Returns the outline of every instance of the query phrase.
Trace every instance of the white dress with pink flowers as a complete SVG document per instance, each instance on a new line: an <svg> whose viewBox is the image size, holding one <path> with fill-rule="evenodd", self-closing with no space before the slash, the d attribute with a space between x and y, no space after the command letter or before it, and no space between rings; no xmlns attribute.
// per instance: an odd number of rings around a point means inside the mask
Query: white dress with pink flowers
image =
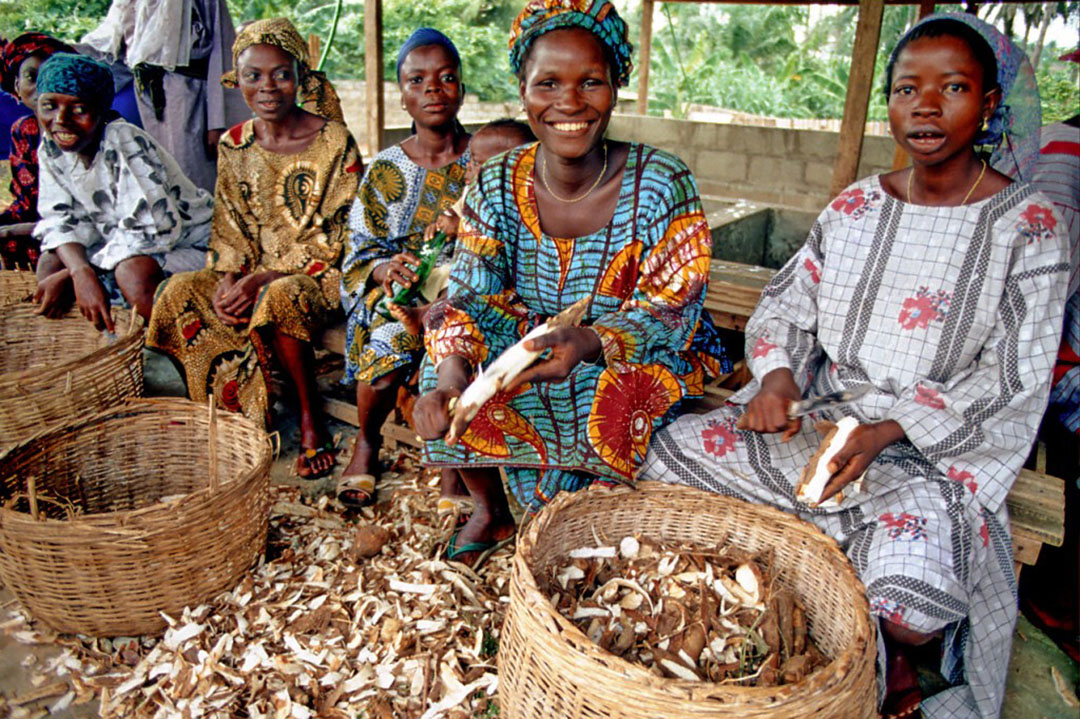
<svg viewBox="0 0 1080 719"><path fill-rule="evenodd" d="M705 415L687 415L655 434L639 477L684 484L779 507L813 521L842 545L864 582L874 614L921 632L946 631L941 672L953 687L923 702L925 717L997 717L1002 701L1016 610L1016 590L1005 498L1029 452L1047 402L1051 372L1059 340L1069 266L1067 240L1049 199L1029 186L1016 184L985 200L959 207L924 207L905 203L885 194L876 175L850 186L821 213L806 243L766 287L746 331L747 362L756 378L783 366L791 369L806 397L871 383L874 389L854 404L806 418L799 433L785 445L778 435L736 431L735 422L759 387L756 380L733 397L730 405ZM820 441L813 420L848 416L867 422L893 419L903 427L908 440L889 446L868 469L861 493L850 494L839 508L810 508L795 499L795 484Z"/></svg>

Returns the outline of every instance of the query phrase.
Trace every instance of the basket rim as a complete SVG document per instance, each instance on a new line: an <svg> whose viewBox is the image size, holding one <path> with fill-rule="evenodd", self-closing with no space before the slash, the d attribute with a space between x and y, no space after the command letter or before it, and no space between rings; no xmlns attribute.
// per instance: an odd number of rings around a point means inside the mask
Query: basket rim
<svg viewBox="0 0 1080 719"><path fill-rule="evenodd" d="M236 486L250 481L252 476L259 473L263 465L273 462L273 439L263 431L264 441L260 442L258 460L252 468L231 479L223 479L216 491L208 485L168 502L157 501L146 506L135 509L77 515L70 519L32 518L29 513L15 510L6 503L0 504L0 524L7 523L33 522L35 526L54 525L60 527L98 531L113 531L96 525L107 521L110 525L118 522L134 521L163 511L174 513L187 504L214 497ZM202 405L180 397L156 397L152 398L129 398L121 403L76 420L50 425L26 439L0 452L0 465L11 455L51 436L66 435L84 426L110 420L120 420L127 416L156 413L160 411L196 413L207 411ZM239 413L222 413L217 415L217 421L236 422L249 425L251 429L259 429L252 420ZM143 534L143 530L133 529L134 533Z"/></svg>
<svg viewBox="0 0 1080 719"><path fill-rule="evenodd" d="M850 668L866 650L866 645L874 645L876 654L875 636L864 585L838 544L815 525L794 515L772 507L680 485L671 485L655 481L637 481L634 487L623 485L613 488L597 485L575 492L562 492L519 534L511 581L520 583L527 611L536 610L555 622L561 636L574 638L572 649L604 672L615 672L681 701L692 695L700 701L716 691L749 699L775 697L779 693L816 691L830 687L848 675ZM720 503L736 502L764 515L790 522L797 520L806 526L793 526L811 541L819 543L826 552L839 555L841 572L848 573L860 591L855 599L855 610L860 619L856 622L855 636L847 649L799 682L771 687L756 687L659 677L638 664L627 660L596 645L570 620L557 611L539 587L529 564L540 532L547 527L559 511L589 498L590 493L605 493L614 496L637 492L664 494L704 494ZM604 663L599 662L596 655L603 655Z"/></svg>
<svg viewBox="0 0 1080 719"><path fill-rule="evenodd" d="M40 381L51 378L64 376L79 366L95 362L103 356L124 351L135 342L142 343L145 330L145 320L133 309L127 310L131 315L130 323L124 334L118 336L116 342L58 364L32 367L12 372L0 372L0 392L13 388L17 391L22 380L32 377ZM14 310L22 310L27 306L25 302L19 301L0 306L0 314L6 314ZM64 317L48 322L64 322L71 320L86 322L74 307Z"/></svg>

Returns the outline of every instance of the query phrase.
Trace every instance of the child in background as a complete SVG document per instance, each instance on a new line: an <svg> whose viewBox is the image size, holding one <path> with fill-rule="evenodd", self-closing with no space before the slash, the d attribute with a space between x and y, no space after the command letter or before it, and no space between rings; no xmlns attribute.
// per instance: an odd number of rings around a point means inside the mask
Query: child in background
<svg viewBox="0 0 1080 719"><path fill-rule="evenodd" d="M10 190L13 198L11 203L0 215L0 264L5 269L32 269L36 266L39 255L38 243L31 235L34 225L39 218L37 209L38 191L38 166L37 151L41 137L40 126L35 115L37 96L36 80L39 67L49 57L58 52L75 52L65 43L42 33L25 33L6 43L0 43L0 89L19 100L30 113L15 121L11 127L11 151L9 157L11 172Z"/></svg>
<svg viewBox="0 0 1080 719"><path fill-rule="evenodd" d="M174 159L145 132L120 119L109 121L107 116L114 92L113 76L107 64L79 55L58 52L42 64L37 76L38 103L37 114L44 133L40 148L39 220L33 232L43 251L37 270L39 312L52 319L64 315L70 305L71 290L83 316L99 329L114 330L109 304L130 305L145 319L149 319L154 293L159 283L170 274L203 266L213 210L213 198L183 175Z"/></svg>

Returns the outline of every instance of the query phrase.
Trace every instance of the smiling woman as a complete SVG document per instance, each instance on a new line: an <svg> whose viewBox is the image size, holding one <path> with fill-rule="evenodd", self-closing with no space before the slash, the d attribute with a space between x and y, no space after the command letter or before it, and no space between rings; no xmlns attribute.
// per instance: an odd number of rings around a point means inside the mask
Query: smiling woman
<svg viewBox="0 0 1080 719"><path fill-rule="evenodd" d="M561 490L577 490L598 479L613 481L632 479L654 429L666 422L681 399L701 394L705 370L719 372L724 357L702 307L712 245L693 176L679 158L651 147L605 139L619 87L629 78L631 51L625 25L610 2L530 2L514 22L510 58L528 120L540 142L514 149L487 162L466 201L447 304L427 317L428 358L422 367L422 395L413 410L417 429L427 440L424 457L430 466L458 467L478 508L449 546L447 556L468 561L515 528L496 468L505 467L511 488L522 505L535 512ZM476 374L532 328L582 299L588 301L582 327L563 327L532 342L531 349L545 352L544 358L482 406L470 424L455 418L454 443L442 440L450 427L448 405Z"/></svg>

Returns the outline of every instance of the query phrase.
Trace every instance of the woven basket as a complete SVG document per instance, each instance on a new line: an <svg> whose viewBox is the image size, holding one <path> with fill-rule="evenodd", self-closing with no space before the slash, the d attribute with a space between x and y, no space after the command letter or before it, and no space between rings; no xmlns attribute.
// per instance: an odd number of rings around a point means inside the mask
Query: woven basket
<svg viewBox="0 0 1080 719"><path fill-rule="evenodd" d="M559 717L563 719L623 719L733 717L744 719L866 719L876 716L875 637L863 586L840 548L814 526L780 511L693 489L642 482L638 490L597 488L560 496L526 528L514 558L508 610L498 650L500 710L509 719ZM761 688L661 678L600 648L557 611L537 585L536 576L549 577L553 565L562 565L573 548L595 545L596 539L617 545L621 538L638 532L657 541L684 542L705 546L729 545L754 553L772 548L774 581L796 592L806 608L810 636L832 662L797 684Z"/></svg>
<svg viewBox="0 0 1080 719"><path fill-rule="evenodd" d="M62 632L102 636L153 634L166 626L159 612L175 615L187 605L197 605L234 586L264 550L268 525L271 448L266 433L240 414L223 413L212 420L208 409L184 399L133 399L122 405L48 430L0 455L0 578L32 615Z"/></svg>
<svg viewBox="0 0 1080 719"><path fill-rule="evenodd" d="M115 308L114 315L118 337L109 337L98 331L74 308L62 319L47 319L35 313L35 304L22 302L0 306L0 449L9 447L34 433L72 417L81 417L117 404L126 398L141 395L143 388L142 352L142 319L134 312Z"/></svg>
<svg viewBox="0 0 1080 719"><path fill-rule="evenodd" d="M15 302L21 302L31 299L36 291L37 285L36 275L32 272L26 271L0 270L0 305L6 305Z"/></svg>

